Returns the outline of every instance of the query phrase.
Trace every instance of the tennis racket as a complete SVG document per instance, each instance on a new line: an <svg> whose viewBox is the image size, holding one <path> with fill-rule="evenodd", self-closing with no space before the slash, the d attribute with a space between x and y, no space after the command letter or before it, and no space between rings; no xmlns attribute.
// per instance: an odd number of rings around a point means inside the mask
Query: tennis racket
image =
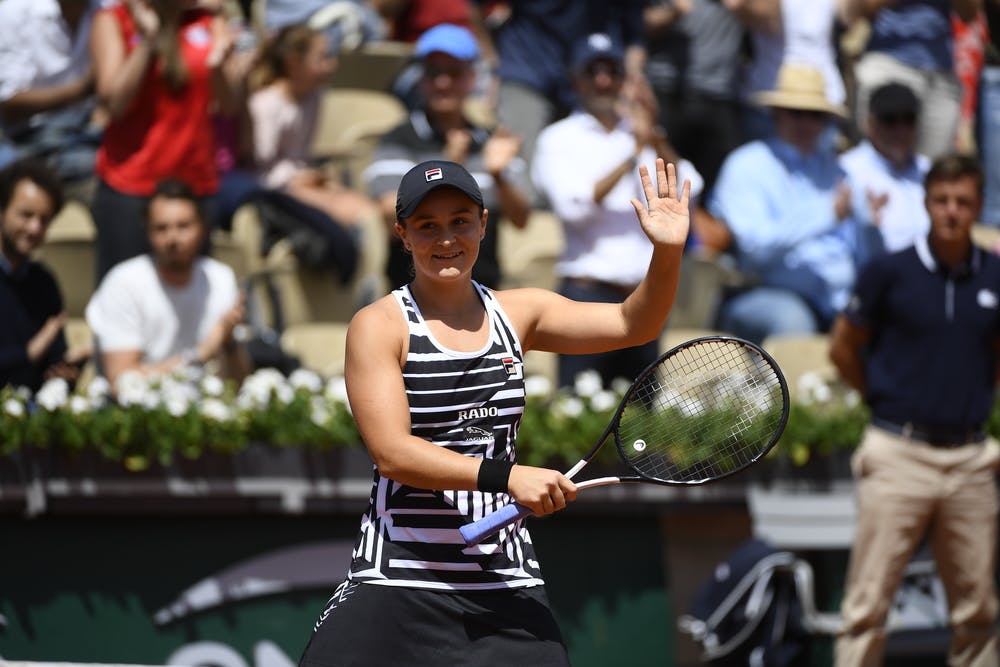
<svg viewBox="0 0 1000 667"><path fill-rule="evenodd" d="M612 435L619 456L633 475L590 479L577 484L578 489L630 482L648 482L670 485L693 486L716 481L738 473L761 459L776 444L786 425L789 408L787 382L773 358L760 347L742 339L722 336L707 336L688 341L664 353L631 383L605 430L589 453L564 475L572 479L593 458ZM471 546L533 512L515 501L460 529L466 544Z"/></svg>

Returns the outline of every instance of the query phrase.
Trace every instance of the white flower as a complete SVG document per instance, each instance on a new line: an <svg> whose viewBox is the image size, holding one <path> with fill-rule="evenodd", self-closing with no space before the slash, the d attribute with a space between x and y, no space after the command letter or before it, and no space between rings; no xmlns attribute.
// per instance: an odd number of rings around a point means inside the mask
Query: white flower
<svg viewBox="0 0 1000 667"><path fill-rule="evenodd" d="M69 398L69 386L67 380L57 377L46 381L36 395L36 402L48 411L54 411L66 405Z"/></svg>
<svg viewBox="0 0 1000 667"><path fill-rule="evenodd" d="M143 394L139 404L147 410L153 410L160 406L162 398L159 392L154 389L150 389L147 393Z"/></svg>
<svg viewBox="0 0 1000 667"><path fill-rule="evenodd" d="M540 375L534 375L526 378L524 382L525 392L527 396L536 397L545 397L550 395L552 391L552 384L548 377Z"/></svg>
<svg viewBox="0 0 1000 667"><path fill-rule="evenodd" d="M307 369L299 368L292 372L288 379L289 384L295 389L306 389L313 393L319 393L323 388L323 381L317 373Z"/></svg>
<svg viewBox="0 0 1000 667"><path fill-rule="evenodd" d="M207 398L201 402L199 408L202 415L212 420L219 422L224 422L232 419L232 410L222 401L216 398Z"/></svg>
<svg viewBox="0 0 1000 667"><path fill-rule="evenodd" d="M574 384L574 391L578 396L585 397L591 397L603 389L603 383L600 374L595 370L589 369L580 373L575 377Z"/></svg>
<svg viewBox="0 0 1000 667"><path fill-rule="evenodd" d="M613 391L607 390L601 390L592 396L590 400L591 407L596 411L604 411L613 409L618 403L618 396Z"/></svg>
<svg viewBox="0 0 1000 667"><path fill-rule="evenodd" d="M137 371L132 370L123 372L116 381L118 402L123 406L138 405L146 404L147 396L151 391L149 383L147 378Z"/></svg>
<svg viewBox="0 0 1000 667"><path fill-rule="evenodd" d="M631 381L625 378L618 377L611 381L611 390L615 392L619 396L623 396L631 386Z"/></svg>
<svg viewBox="0 0 1000 667"><path fill-rule="evenodd" d="M10 398L5 401L3 406L6 413L12 417L17 418L24 416L25 410L23 403L15 398Z"/></svg>
<svg viewBox="0 0 1000 667"><path fill-rule="evenodd" d="M164 403L169 414L175 417L180 417L187 413L190 404L183 396L172 396L165 398Z"/></svg>
<svg viewBox="0 0 1000 667"><path fill-rule="evenodd" d="M110 395L111 388L110 384L106 378L102 376L96 376L90 382L87 387L87 398L91 401L92 405L98 406L104 404Z"/></svg>
<svg viewBox="0 0 1000 667"><path fill-rule="evenodd" d="M275 369L267 368L261 368L245 379L240 390L239 405L246 408L259 407L265 407L270 402L273 391L278 394L279 398L288 396L294 393L290 386L288 386L283 375Z"/></svg>
<svg viewBox="0 0 1000 667"><path fill-rule="evenodd" d="M311 411L310 414L311 421L318 426L323 427L330 421L331 415L324 400L318 396L314 396L310 402Z"/></svg>
<svg viewBox="0 0 1000 667"><path fill-rule="evenodd" d="M329 400L346 403L348 399L347 394L345 377L341 376L334 376L327 381L324 393Z"/></svg>
<svg viewBox="0 0 1000 667"><path fill-rule="evenodd" d="M287 405L287 404L291 403L294 398L294 390L289 384L282 384L275 388L275 396L280 402Z"/></svg>
<svg viewBox="0 0 1000 667"><path fill-rule="evenodd" d="M200 385L201 391L205 396L217 397L221 396L225 388L223 380L217 376L213 375L207 375L202 378Z"/></svg>
<svg viewBox="0 0 1000 667"><path fill-rule="evenodd" d="M578 398L571 396L563 396L553 403L553 412L558 416L563 416L573 418L580 416L583 412L585 407L583 401Z"/></svg>
<svg viewBox="0 0 1000 667"><path fill-rule="evenodd" d="M23 386L17 386L14 390L14 396L23 402L29 401L32 397L32 392L29 387Z"/></svg>
<svg viewBox="0 0 1000 667"><path fill-rule="evenodd" d="M799 402L806 404L816 401L816 393L820 387L825 386L826 383L821 374L815 371L809 371L800 375L797 385L797 398Z"/></svg>
<svg viewBox="0 0 1000 667"><path fill-rule="evenodd" d="M70 398L69 404L72 414L80 414L89 411L91 406L90 402L85 396L75 395Z"/></svg>
<svg viewBox="0 0 1000 667"><path fill-rule="evenodd" d="M855 389L851 388L845 393L844 397L844 401L845 405L849 408L854 408L858 406L861 402L861 394Z"/></svg>

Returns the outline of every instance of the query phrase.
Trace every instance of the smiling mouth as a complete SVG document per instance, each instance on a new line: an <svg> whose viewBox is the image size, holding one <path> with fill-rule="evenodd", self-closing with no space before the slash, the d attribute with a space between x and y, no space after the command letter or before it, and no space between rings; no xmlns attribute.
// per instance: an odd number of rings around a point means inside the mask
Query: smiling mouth
<svg viewBox="0 0 1000 667"><path fill-rule="evenodd" d="M436 254L433 256L437 259L449 260L454 259L458 257L463 253L459 252L455 252L448 254Z"/></svg>

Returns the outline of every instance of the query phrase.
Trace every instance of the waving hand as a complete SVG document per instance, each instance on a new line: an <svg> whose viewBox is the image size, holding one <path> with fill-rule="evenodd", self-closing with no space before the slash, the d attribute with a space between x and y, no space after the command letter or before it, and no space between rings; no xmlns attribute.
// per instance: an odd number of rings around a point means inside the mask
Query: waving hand
<svg viewBox="0 0 1000 667"><path fill-rule="evenodd" d="M687 237L690 219L689 199L690 195L690 181L685 180L679 194L677 184L676 168L674 164L665 164L663 159L658 158L656 162L656 188L645 165L639 167L641 181L643 186L646 202L646 207L637 199L631 199L641 226L648 237L656 246L667 245L683 246Z"/></svg>

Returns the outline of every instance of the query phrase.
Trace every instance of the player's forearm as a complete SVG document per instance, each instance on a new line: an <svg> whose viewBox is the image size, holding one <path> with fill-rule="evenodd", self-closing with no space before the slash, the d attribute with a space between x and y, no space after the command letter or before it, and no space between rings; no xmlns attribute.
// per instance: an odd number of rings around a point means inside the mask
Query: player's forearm
<svg viewBox="0 0 1000 667"><path fill-rule="evenodd" d="M621 308L629 345L643 344L659 337L667 317L673 305L679 280L681 259L683 250L683 246L655 247L646 276L622 304Z"/></svg>
<svg viewBox="0 0 1000 667"><path fill-rule="evenodd" d="M463 455L414 436L409 436L388 446L368 446L369 451L381 475L399 483L416 488L432 490L476 490L478 473L481 459Z"/></svg>

